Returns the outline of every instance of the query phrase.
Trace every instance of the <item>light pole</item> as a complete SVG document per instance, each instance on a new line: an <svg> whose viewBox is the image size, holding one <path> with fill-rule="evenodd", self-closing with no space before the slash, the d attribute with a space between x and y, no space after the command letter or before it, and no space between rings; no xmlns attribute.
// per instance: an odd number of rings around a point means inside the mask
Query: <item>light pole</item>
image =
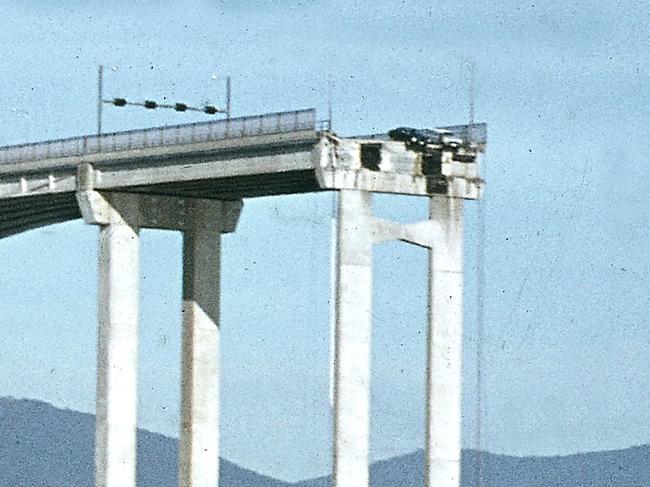
<svg viewBox="0 0 650 487"><path fill-rule="evenodd" d="M226 105L227 119L231 119L231 77L227 75L226 82Z"/></svg>
<svg viewBox="0 0 650 487"><path fill-rule="evenodd" d="M24 143L29 142L30 137L29 124L29 117L30 113L26 110L17 108L11 108L9 111L15 116L22 118L22 132L23 132L22 136L24 139Z"/></svg>
<svg viewBox="0 0 650 487"><path fill-rule="evenodd" d="M102 123L101 125L102 117L102 108L103 86L103 66L100 64L98 67L97 95L97 136L101 135Z"/></svg>
<svg viewBox="0 0 650 487"><path fill-rule="evenodd" d="M103 76L104 66L100 64L98 67L97 90L97 136L101 135L102 129L102 115L103 93ZM111 66L111 71L117 71L117 66Z"/></svg>
<svg viewBox="0 0 650 487"><path fill-rule="evenodd" d="M225 79L226 83L226 96L225 107L226 119L230 120L231 116L231 77L227 76ZM212 79L216 81L222 78L217 74L213 74Z"/></svg>

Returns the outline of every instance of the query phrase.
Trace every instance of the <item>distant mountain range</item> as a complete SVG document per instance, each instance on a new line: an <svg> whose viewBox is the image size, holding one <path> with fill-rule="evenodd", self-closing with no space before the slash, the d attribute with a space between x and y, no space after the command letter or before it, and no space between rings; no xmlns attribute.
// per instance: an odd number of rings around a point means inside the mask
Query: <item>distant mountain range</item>
<svg viewBox="0 0 650 487"><path fill-rule="evenodd" d="M92 415L57 408L40 401L0 398L0 485L16 487L61 487L92 486L94 482L93 442L94 438L94 419ZM552 457L517 457L485 453L479 457L476 451L466 450L463 455L463 487L476 486L477 462L481 460L483 476L482 487L650 487L650 444L621 450ZM138 436L138 487L177 486L177 443L175 439L139 429ZM419 452L374 463L371 468L371 487L423 487L423 454ZM307 480L293 484L266 477L221 459L221 487L329 487L329 477Z"/></svg>

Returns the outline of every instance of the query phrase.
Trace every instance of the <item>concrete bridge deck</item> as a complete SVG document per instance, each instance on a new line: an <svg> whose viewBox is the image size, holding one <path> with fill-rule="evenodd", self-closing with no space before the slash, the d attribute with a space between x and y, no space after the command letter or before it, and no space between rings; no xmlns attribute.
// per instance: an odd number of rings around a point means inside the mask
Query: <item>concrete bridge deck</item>
<svg viewBox="0 0 650 487"><path fill-rule="evenodd" d="M482 181L478 174L478 164L456 161L451 154L457 147L443 148L437 153L452 150L437 159L435 174L427 172L431 164L424 155L403 142L375 136L340 138L316 118L315 110L309 109L224 120L87 136L4 147L0 147L0 238L38 227L82 217L75 196L83 188L101 191L203 199L236 200L253 197L337 189L353 189L429 196L437 194L473 199L479 197ZM460 136L467 133L467 126L446 127L446 132ZM482 151L484 142L482 134L471 146L472 154ZM471 130L485 131L485 124L476 124Z"/></svg>
<svg viewBox="0 0 650 487"><path fill-rule="evenodd" d="M321 134L313 109L225 120L80 137L0 148L0 238L34 228L81 217L75 195L79 187L79 168L87 164L93 167L93 188L98 190L228 200L259 196L316 191L321 189L315 176L312 152Z"/></svg>

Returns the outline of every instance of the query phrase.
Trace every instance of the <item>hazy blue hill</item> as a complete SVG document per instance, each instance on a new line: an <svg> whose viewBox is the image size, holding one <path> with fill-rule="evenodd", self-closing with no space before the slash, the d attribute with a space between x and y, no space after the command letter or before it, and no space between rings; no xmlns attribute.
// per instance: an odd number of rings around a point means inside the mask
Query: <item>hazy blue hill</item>
<svg viewBox="0 0 650 487"><path fill-rule="evenodd" d="M621 450L552 457L516 457L486 453L482 455L483 487L650 487L650 445ZM424 486L423 473L423 451L374 463L371 469L371 487L420 487ZM463 475L462 487L473 487L477 485L477 464L479 457L475 451L465 449L462 460ZM297 483L293 487L329 487L329 476Z"/></svg>
<svg viewBox="0 0 650 487"><path fill-rule="evenodd" d="M585 487L650 487L650 444L629 449L551 457L517 457L489 454L485 456L484 465L484 485L491 487L515 487L519 486L534 487L576 486ZM467 466L475 464L476 452L468 452L464 462ZM469 474L465 485L474 485L475 474L468 468Z"/></svg>
<svg viewBox="0 0 650 487"><path fill-rule="evenodd" d="M0 398L0 486L25 487L70 487L94 485L94 416L69 410L59 409L40 401ZM137 486L143 487L177 486L177 443L175 439L142 430L138 430L138 473ZM244 469L222 459L220 464L222 487L286 487L287 484Z"/></svg>
<svg viewBox="0 0 650 487"><path fill-rule="evenodd" d="M0 398L0 486L25 487L63 487L92 486L94 474L93 446L94 438L94 419L92 415L57 408L40 401ZM621 450L580 454L558 457L516 457L486 453L482 456L484 487L650 487L650 445ZM160 487L177 485L177 443L175 439L141 430L138 434L138 487ZM423 458L422 451L374 463L371 469L371 487L423 487ZM242 468L221 459L221 487L329 487L329 477L324 477L291 484L275 480ZM476 468L478 457L476 451L466 450L463 456L463 487L476 486Z"/></svg>

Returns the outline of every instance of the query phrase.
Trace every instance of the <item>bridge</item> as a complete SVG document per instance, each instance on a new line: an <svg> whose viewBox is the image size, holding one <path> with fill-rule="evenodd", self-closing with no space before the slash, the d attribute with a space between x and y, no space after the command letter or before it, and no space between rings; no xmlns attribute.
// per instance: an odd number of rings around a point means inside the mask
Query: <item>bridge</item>
<svg viewBox="0 0 650 487"><path fill-rule="evenodd" d="M96 487L134 487L136 461L137 357L139 234L141 227L182 231L183 235L183 271L181 409L179 449L179 484L183 487L214 487L218 482L219 420L219 317L220 235L235 231L244 199L262 196L335 190L338 195L334 264L333 487L368 487L370 400L370 354L373 245L395 239L429 249L427 399L425 438L425 486L458 487L460 482L462 312L462 200L479 198L483 186L478 163L487 141L484 123L422 131L407 129L362 137L340 137L310 109L217 121L69 138L0 148L0 238L47 225L79 218L99 228L99 304L95 443ZM417 195L429 198L429 220L405 225L372 216L372 195L376 192Z"/></svg>

